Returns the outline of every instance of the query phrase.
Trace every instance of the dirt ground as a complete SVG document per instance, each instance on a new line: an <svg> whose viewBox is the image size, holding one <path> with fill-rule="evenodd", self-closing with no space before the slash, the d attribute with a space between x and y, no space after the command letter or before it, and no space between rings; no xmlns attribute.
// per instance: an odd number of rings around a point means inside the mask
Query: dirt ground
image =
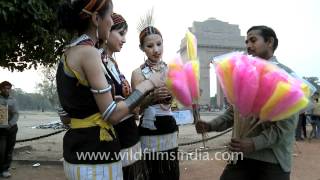
<svg viewBox="0 0 320 180"><path fill-rule="evenodd" d="M34 141L16 144L14 156L14 161L11 168L12 177L9 179L16 180L27 180L31 179L38 180L56 180L65 179L61 160L62 156L62 139L64 132L50 137ZM293 166L291 177L292 180L320 180L320 140L313 140L311 141L301 141L297 142L294 149ZM202 180L218 180L226 164L226 162L222 160L217 160L213 158L215 160L184 160L180 161L180 168L181 180L197 179ZM56 131L51 129L34 129L31 127L41 124L45 124L57 120L58 118L55 113L45 112L46 113L32 112L21 112L19 123L19 130L17 139L22 139L34 137L50 133ZM196 134L194 127L191 125L184 125L179 128L179 143L188 142L199 139L202 137ZM230 138L230 133L210 141L206 144L208 147L221 150ZM202 144L198 144L180 147L180 150L184 152L191 152L203 145ZM206 120L212 119L216 114L204 114L202 117ZM217 151L210 151L209 155L212 158ZM40 163L39 167L32 167L36 163ZM217 133L210 133L209 136L215 135Z"/></svg>

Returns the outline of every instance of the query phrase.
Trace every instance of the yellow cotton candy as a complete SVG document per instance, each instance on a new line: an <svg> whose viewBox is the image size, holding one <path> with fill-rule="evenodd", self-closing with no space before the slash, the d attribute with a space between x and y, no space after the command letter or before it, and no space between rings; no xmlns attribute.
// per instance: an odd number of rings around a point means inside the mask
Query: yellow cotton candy
<svg viewBox="0 0 320 180"><path fill-rule="evenodd" d="M266 63L265 67L263 71L263 72L262 76L263 75L267 73L270 72L277 70L277 69L274 65Z"/></svg>
<svg viewBox="0 0 320 180"><path fill-rule="evenodd" d="M304 83L303 82L300 86L301 89L306 97L310 97L311 93L308 85Z"/></svg>
<svg viewBox="0 0 320 180"><path fill-rule="evenodd" d="M188 59L191 60L196 60L197 58L197 45L195 36L190 32L189 31L186 33L187 49Z"/></svg>
<svg viewBox="0 0 320 180"><path fill-rule="evenodd" d="M232 104L233 103L234 103L233 83L232 82L232 73L233 71L230 62L231 61L227 59L225 60L224 60L219 63L222 71L223 71L223 80L225 84L224 83L227 93L227 97L229 97Z"/></svg>
<svg viewBox="0 0 320 180"><path fill-rule="evenodd" d="M197 79L199 80L200 76L199 71L199 61L192 61L192 68L195 74Z"/></svg>
<svg viewBox="0 0 320 180"><path fill-rule="evenodd" d="M172 84L173 84L171 79L169 78L167 78L166 83L167 87L170 89L172 89Z"/></svg>
<svg viewBox="0 0 320 180"><path fill-rule="evenodd" d="M277 121L282 120L289 117L303 109L308 106L309 100L307 98L303 97L298 101L298 102L291 107L285 112L280 114L277 116L273 118L272 117L272 121Z"/></svg>
<svg viewBox="0 0 320 180"><path fill-rule="evenodd" d="M169 63L168 65L169 69L174 70L181 70L182 69L182 65L177 63Z"/></svg>
<svg viewBox="0 0 320 180"><path fill-rule="evenodd" d="M290 84L283 82L278 82L278 83L274 92L272 95L265 104L262 108L260 114L260 119L265 120L267 120L269 114L281 99L288 93L289 93L291 86Z"/></svg>

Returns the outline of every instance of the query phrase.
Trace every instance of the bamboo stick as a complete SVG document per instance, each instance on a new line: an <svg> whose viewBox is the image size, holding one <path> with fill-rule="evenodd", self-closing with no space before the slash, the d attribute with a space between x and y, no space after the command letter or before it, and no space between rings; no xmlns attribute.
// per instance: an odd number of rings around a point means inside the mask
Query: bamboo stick
<svg viewBox="0 0 320 180"><path fill-rule="evenodd" d="M192 107L193 111L194 123L195 123L200 120L200 114L198 108L198 104L193 104ZM202 137L203 148L206 148L205 137L206 137L206 133L201 133Z"/></svg>

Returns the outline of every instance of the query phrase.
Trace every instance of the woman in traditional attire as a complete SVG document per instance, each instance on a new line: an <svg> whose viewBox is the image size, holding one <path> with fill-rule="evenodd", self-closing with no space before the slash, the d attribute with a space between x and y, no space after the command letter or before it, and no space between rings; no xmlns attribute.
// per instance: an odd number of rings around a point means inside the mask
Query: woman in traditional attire
<svg viewBox="0 0 320 180"><path fill-rule="evenodd" d="M178 131L178 127L171 111L170 105L172 101L172 95L165 85L161 87L157 88L145 98L140 110L142 112L142 116L139 127L141 145L148 168L149 174L149 179L170 180L179 180L179 174L178 147L177 141ZM140 48L145 54L147 58L143 64L132 73L132 84L133 90L141 82L150 78L155 73L161 73L165 76L167 69L167 65L162 61L163 47L163 40L160 31L152 25L152 14L149 14L142 22L139 26L140 34L139 38L140 40Z"/></svg>
<svg viewBox="0 0 320 180"><path fill-rule="evenodd" d="M117 133L120 141L123 171L123 176L125 180L143 180L147 179L147 170L145 162L141 158L141 146L139 134L138 129L136 122L136 114L132 113L122 119L120 123L114 126ZM125 20L120 14L114 13L111 16L114 23L111 29L110 35L105 47L106 56L103 61L108 74L112 81L114 89L114 95L116 100L126 99L132 92L131 87L125 77L121 72L115 57L115 52L120 52L123 45L126 41L126 35L128 28L127 22Z"/></svg>
<svg viewBox="0 0 320 180"><path fill-rule="evenodd" d="M70 128L66 133L63 140L63 146L64 168L67 179L102 179L119 180L123 179L122 164L119 157L120 147L120 143L117 135L112 125L119 123L126 116L131 113L148 92L162 84L159 74L154 75L150 80L141 82L135 90L124 100L116 102L111 92L112 88L111 79L106 75L106 71L101 60L101 55L96 47L98 41L104 42L108 39L111 27L113 23L111 16L113 9L113 5L111 0L75 0L70 2L66 2L60 6L58 15L61 26L71 33L77 33L79 37L66 46L58 67L56 78L59 100L62 107L66 112L70 118Z"/></svg>

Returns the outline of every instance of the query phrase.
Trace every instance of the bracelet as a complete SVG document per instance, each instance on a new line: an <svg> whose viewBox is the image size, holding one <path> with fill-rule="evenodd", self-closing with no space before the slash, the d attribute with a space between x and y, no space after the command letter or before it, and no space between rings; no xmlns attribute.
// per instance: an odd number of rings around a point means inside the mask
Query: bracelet
<svg viewBox="0 0 320 180"><path fill-rule="evenodd" d="M59 108L57 112L59 116L63 116L61 117L65 116L68 116L68 114L63 108Z"/></svg>
<svg viewBox="0 0 320 180"><path fill-rule="evenodd" d="M100 90L92 89L93 88L90 89L92 93L97 94L101 94L106 93L110 91L111 91L112 87L110 84L109 86L105 88Z"/></svg>
<svg viewBox="0 0 320 180"><path fill-rule="evenodd" d="M145 97L143 93L140 91L136 89L137 90L135 90L130 94L132 95L129 95L127 99L124 100L125 103L130 111L132 111L143 99Z"/></svg>
<svg viewBox="0 0 320 180"><path fill-rule="evenodd" d="M106 120L107 120L114 111L117 105L116 105L115 101L112 101L108 106L102 115L103 119Z"/></svg>

